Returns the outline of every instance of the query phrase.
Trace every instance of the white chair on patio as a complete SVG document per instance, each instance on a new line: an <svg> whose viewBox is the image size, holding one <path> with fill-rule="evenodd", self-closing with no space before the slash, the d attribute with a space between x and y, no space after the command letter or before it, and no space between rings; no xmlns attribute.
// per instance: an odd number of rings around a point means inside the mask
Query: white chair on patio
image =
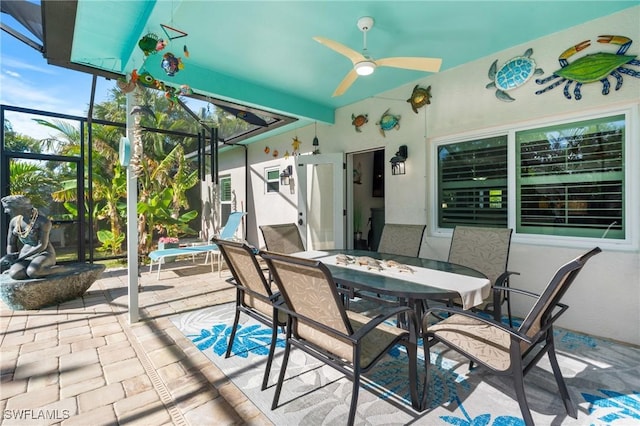
<svg viewBox="0 0 640 426"><path fill-rule="evenodd" d="M158 266L157 273L157 277L159 280L161 267L166 257L183 255L206 254L205 261L206 265L209 255L211 255L211 270L214 271L214 256L216 257L219 276L221 275L222 257L219 248L216 244L207 244L205 245L196 245L188 247L175 248L159 250L155 250L149 253L150 263L150 268L149 272L151 273L155 262ZM217 237L220 239L230 239L234 238L236 232L246 212L232 212L229 216L225 225L220 233Z"/></svg>

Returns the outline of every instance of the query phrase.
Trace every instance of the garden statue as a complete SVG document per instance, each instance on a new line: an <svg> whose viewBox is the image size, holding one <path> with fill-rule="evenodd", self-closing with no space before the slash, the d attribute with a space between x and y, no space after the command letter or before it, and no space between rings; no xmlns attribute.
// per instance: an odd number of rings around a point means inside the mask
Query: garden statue
<svg viewBox="0 0 640 426"><path fill-rule="evenodd" d="M11 195L0 199L4 212L9 214L11 218L7 235L7 254L0 259L2 267L9 267L8 274L13 280L24 280L43 277L51 273L51 267L56 264L56 253L49 239L52 223L46 216L40 215L38 211L31 203L30 199L23 195Z"/></svg>

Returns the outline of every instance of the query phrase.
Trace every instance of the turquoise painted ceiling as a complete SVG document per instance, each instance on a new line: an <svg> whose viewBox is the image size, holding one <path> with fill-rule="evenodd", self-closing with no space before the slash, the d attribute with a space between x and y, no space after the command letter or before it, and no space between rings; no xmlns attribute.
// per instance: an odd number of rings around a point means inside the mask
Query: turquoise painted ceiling
<svg viewBox="0 0 640 426"><path fill-rule="evenodd" d="M327 37L361 52L364 37L355 24L361 16L372 16L376 22L367 36L368 51L375 58L410 56L443 58L441 72L519 44L640 4L636 1L296 1L205 1L183 0L141 1L78 0L71 56L72 62L122 74L129 74L135 69L148 71L155 77L175 86L186 84L198 93L290 115L306 121L333 122L335 109L422 78L429 73L392 68L378 68L373 75L359 78L344 95L332 98L332 93L353 66L348 59L313 40L314 36ZM167 39L161 23L189 34L171 41L161 53L146 57L136 43L148 32ZM168 52L182 58L185 68L172 77L167 76L160 66L162 54ZM190 57L183 52L186 44ZM168 30L170 36L181 35Z"/></svg>

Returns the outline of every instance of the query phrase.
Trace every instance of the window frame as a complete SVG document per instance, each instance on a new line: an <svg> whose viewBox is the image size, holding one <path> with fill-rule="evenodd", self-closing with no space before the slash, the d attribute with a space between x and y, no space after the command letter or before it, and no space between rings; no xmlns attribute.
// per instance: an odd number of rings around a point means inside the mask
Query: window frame
<svg viewBox="0 0 640 426"><path fill-rule="evenodd" d="M233 200L232 185L232 181L230 173L225 175L223 175L219 176L220 199L220 203L223 204L231 204ZM223 199L224 194L223 193L223 181L228 181L229 191L229 199Z"/></svg>
<svg viewBox="0 0 640 426"><path fill-rule="evenodd" d="M265 167L264 169L265 195L274 194L280 194L280 170L279 166L271 166L269 167ZM269 172L275 172L277 178L271 179L269 177ZM275 189L271 190L269 188L271 183Z"/></svg>
<svg viewBox="0 0 640 426"><path fill-rule="evenodd" d="M440 183L441 173L446 173L450 178L443 187L437 186L436 201L438 207L445 205L445 200L439 197L449 193L453 193L458 195L454 200L450 213L445 215L440 208L436 210L437 226L443 229L453 229L456 224L494 227L500 228L508 224L508 137L505 132L494 136L485 136L453 142L438 144L435 151L436 159L437 183ZM441 171L440 150L452 145L465 145L457 150L448 150L452 157L459 156L459 161L447 162L447 167ZM487 162L487 158L495 158L498 151L504 156L504 165L497 169L492 166L493 162ZM496 213L492 192L497 189L501 191L498 210ZM466 222L464 220L475 214L479 220L484 218L484 222ZM504 177L495 175L495 171L504 171ZM480 155L485 160L476 162L476 154ZM476 164L478 168L478 173L485 176L476 178ZM470 171L474 174L472 179L467 178ZM473 158L473 163L468 163L470 154ZM443 225L447 220L451 221L450 226ZM484 145L479 150L475 147L479 145ZM462 218L457 221L455 215ZM469 171L463 166L470 166ZM481 209L476 210L479 204ZM496 223L503 220L505 223Z"/></svg>
<svg viewBox="0 0 640 426"><path fill-rule="evenodd" d="M524 123L516 123L475 131L470 131L450 136L444 136L431 139L429 150L430 157L431 181L429 198L431 235L437 237L451 237L453 229L439 227L438 220L440 207L438 202L439 192L438 148L443 145L499 136L507 134L507 193L508 227L513 229L512 241L525 244L585 248L596 246L613 250L638 250L640 243L640 144L632 142L640 140L640 117L638 104L634 103L579 113L569 114L558 117L535 120ZM583 121L612 117L623 114L625 122L624 153L625 158L623 175L624 197L623 217L625 222L625 236L620 239L607 239L587 237L531 234L516 231L517 215L517 185L516 174L518 169L516 148L516 132L519 132L554 126L567 125Z"/></svg>

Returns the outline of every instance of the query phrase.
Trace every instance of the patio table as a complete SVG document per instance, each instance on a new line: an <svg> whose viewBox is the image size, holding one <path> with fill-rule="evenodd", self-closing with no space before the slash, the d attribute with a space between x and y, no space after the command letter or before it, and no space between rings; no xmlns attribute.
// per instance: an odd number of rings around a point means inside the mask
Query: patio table
<svg viewBox="0 0 640 426"><path fill-rule="evenodd" d="M325 251L310 251L295 253L294 256L309 258L322 261L330 270L337 284L347 290L350 295L364 291L377 294L390 296L413 306L419 319L426 300L447 300L457 298L462 300L464 310L481 304L491 291L491 284L488 278L480 272L464 266L443 261L359 250L327 250ZM397 268L385 268L381 271L356 264L341 265L336 262L336 257L339 253L355 258L364 256L383 261L394 261L400 264L409 266L413 272L402 272Z"/></svg>

